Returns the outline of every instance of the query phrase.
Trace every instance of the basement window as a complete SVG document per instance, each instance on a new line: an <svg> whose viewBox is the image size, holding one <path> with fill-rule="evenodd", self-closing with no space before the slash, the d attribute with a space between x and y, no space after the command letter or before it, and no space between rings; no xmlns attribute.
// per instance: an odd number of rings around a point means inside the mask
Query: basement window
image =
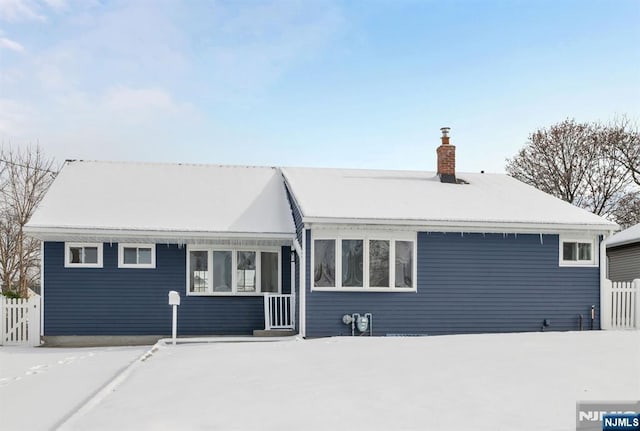
<svg viewBox="0 0 640 431"><path fill-rule="evenodd" d="M118 268L155 268L155 244L118 244Z"/></svg>
<svg viewBox="0 0 640 431"><path fill-rule="evenodd" d="M103 268L103 243L65 243L65 267L72 268Z"/></svg>
<svg viewBox="0 0 640 431"><path fill-rule="evenodd" d="M594 239L576 238L561 238L560 242L559 259L560 266L597 266L597 254Z"/></svg>

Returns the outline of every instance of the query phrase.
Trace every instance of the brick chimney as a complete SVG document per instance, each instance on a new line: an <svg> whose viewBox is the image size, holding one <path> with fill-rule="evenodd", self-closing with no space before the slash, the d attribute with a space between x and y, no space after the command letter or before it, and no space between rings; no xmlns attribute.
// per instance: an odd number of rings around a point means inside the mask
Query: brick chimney
<svg viewBox="0 0 640 431"><path fill-rule="evenodd" d="M449 135L450 127L441 127L442 136L441 138L442 144L437 149L437 173L440 177L440 181L444 183L456 183L455 164L455 146L449 144Z"/></svg>

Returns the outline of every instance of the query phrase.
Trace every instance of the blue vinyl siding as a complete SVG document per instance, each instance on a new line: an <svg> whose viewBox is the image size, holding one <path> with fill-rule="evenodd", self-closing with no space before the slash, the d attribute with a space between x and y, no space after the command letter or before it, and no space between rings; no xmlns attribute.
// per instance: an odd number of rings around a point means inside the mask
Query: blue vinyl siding
<svg viewBox="0 0 640 431"><path fill-rule="evenodd" d="M560 267L558 263L558 235L544 235L542 243L539 235L434 233L418 233L417 256L417 293L310 292L311 270L310 266L311 234L307 230L307 297L307 336L351 335L351 328L340 321L344 314L373 312L373 335L400 334L438 334L539 331L544 319L551 319L551 326L546 330L578 330L579 314L584 317L585 328L589 328L591 304L596 306L595 328L599 328L599 267Z"/></svg>
<svg viewBox="0 0 640 431"><path fill-rule="evenodd" d="M165 335L171 333L171 308L168 304L168 291L175 290L181 294L181 304L178 310L178 335L234 334L251 334L253 329L264 329L263 296L186 296L186 248L175 245L157 244L156 249L156 269L129 269L117 268L117 244L104 244L104 268L64 268L64 242L46 242L45 247L44 335ZM287 293L291 290L289 247L282 247L282 290Z"/></svg>

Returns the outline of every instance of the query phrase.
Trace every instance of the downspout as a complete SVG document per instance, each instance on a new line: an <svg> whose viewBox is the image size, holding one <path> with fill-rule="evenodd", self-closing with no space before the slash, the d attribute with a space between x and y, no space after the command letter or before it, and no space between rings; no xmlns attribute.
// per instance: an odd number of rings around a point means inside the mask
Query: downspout
<svg viewBox="0 0 640 431"><path fill-rule="evenodd" d="M306 255L306 226L303 225L303 230L301 251L300 258L301 263L300 268L300 290L299 295L300 299L299 310L299 318L300 322L299 335L304 338L306 335Z"/></svg>
<svg viewBox="0 0 640 431"><path fill-rule="evenodd" d="M293 247L295 252L298 257L298 270L299 274L300 284L303 284L300 278L301 274L302 260L302 249L299 242L296 237L293 241ZM301 302L300 295L303 289L300 289L300 286L295 287L295 273L294 264L292 261L291 274L292 297L295 302L295 297L296 289L298 289L299 297L298 302ZM300 305L298 303L294 303L294 307L293 313L297 312L300 319L300 311L296 308ZM298 327L294 329L300 329L301 320L299 320ZM295 321L295 313L294 315L293 323Z"/></svg>
<svg viewBox="0 0 640 431"><path fill-rule="evenodd" d="M40 332L41 336L44 336L44 309L45 303L44 299L45 297L44 274L45 264L44 251L45 249L44 244L45 244L44 240L41 240L40 249L40 314L41 312L40 321Z"/></svg>
<svg viewBox="0 0 640 431"><path fill-rule="evenodd" d="M612 235L613 231L609 231L607 234L603 234L603 238L600 242L599 247L600 257L599 255L600 265L600 329L609 329L609 322L603 319L604 314L609 308L607 294L611 291L607 288L609 282L607 278L607 258L605 240Z"/></svg>

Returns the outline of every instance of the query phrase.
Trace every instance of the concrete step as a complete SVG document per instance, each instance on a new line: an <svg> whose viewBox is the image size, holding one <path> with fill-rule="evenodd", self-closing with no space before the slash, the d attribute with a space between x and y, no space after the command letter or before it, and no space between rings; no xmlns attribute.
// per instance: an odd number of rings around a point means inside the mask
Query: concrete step
<svg viewBox="0 0 640 431"><path fill-rule="evenodd" d="M296 334L296 331L292 329L274 329L270 330L253 330L253 337L279 337L292 336Z"/></svg>

